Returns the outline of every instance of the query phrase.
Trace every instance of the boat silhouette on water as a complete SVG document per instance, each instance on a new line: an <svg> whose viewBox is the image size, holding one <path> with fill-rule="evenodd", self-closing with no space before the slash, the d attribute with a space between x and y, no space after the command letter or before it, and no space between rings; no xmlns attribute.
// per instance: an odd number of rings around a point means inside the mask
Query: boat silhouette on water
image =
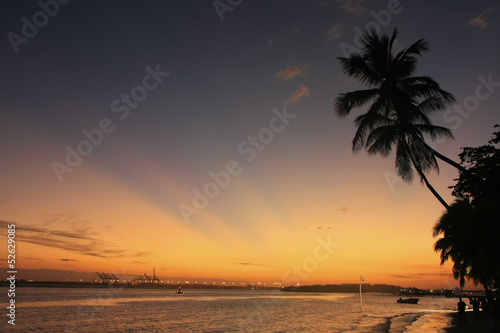
<svg viewBox="0 0 500 333"><path fill-rule="evenodd" d="M404 299L400 298L397 301L397 303L415 304L417 304L419 300L418 298L408 298Z"/></svg>
<svg viewBox="0 0 500 333"><path fill-rule="evenodd" d="M177 291L175 291L175 294L183 294L184 292L183 293L182 289L180 285Z"/></svg>

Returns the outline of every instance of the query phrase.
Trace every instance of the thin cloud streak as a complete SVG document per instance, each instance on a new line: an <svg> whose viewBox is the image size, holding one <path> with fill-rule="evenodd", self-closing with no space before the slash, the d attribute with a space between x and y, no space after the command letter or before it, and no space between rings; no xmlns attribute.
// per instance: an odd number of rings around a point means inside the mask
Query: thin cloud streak
<svg viewBox="0 0 500 333"><path fill-rule="evenodd" d="M278 78L283 79L283 81L286 81L296 76L297 75L303 74L301 70L296 66L292 66L281 70L274 74L274 76Z"/></svg>
<svg viewBox="0 0 500 333"><path fill-rule="evenodd" d="M452 275L449 273L418 273L416 274L410 274L406 275L398 274L387 274L387 276L400 279L410 279L414 280L417 279L421 279L424 277L448 277Z"/></svg>
<svg viewBox="0 0 500 333"><path fill-rule="evenodd" d="M304 97L312 95L311 94L311 92L307 86L303 85L299 88L299 89L295 91L285 105L287 105L298 102L299 101Z"/></svg>
<svg viewBox="0 0 500 333"><path fill-rule="evenodd" d="M147 257L151 255L153 253L145 251L144 251L142 252L135 252L137 253L133 256L136 257Z"/></svg>
<svg viewBox="0 0 500 333"><path fill-rule="evenodd" d="M486 22L486 20L483 16L487 14L489 12L493 11L493 8L491 7L481 13L481 14L474 18L469 21L468 24L470 26L477 26L481 28L482 29L484 29L492 23L490 22Z"/></svg>
<svg viewBox="0 0 500 333"><path fill-rule="evenodd" d="M341 3L341 7L347 11L355 15L360 15L364 14L367 10L367 8L363 5L365 1L366 0L337 0L337 2Z"/></svg>
<svg viewBox="0 0 500 333"><path fill-rule="evenodd" d="M264 264L259 264L244 262L240 262L242 263L238 263L239 265L248 266L267 266Z"/></svg>
<svg viewBox="0 0 500 333"><path fill-rule="evenodd" d="M115 258L124 257L125 250L120 249L116 249L114 245L91 236L86 235L86 230L79 233L55 230L49 230L45 227L26 227L14 222L9 222L0 220L0 227L5 231L8 224L16 224L16 239L28 243L51 248L60 249L88 256L103 258Z"/></svg>
<svg viewBox="0 0 500 333"><path fill-rule="evenodd" d="M342 28L343 24L334 24L329 30L326 35L327 37L327 42L338 39L342 36Z"/></svg>

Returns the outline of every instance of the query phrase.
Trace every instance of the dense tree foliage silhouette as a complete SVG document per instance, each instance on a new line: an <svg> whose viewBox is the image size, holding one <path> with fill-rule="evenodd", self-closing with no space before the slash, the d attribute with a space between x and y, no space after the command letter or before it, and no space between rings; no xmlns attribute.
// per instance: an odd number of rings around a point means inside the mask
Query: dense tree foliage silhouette
<svg viewBox="0 0 500 333"><path fill-rule="evenodd" d="M455 278L460 280L462 286L466 278L472 279L476 284L480 283L487 289L494 289L494 282L498 286L500 282L500 205L500 132L495 132L492 139L485 145L478 147L465 147L460 155L461 162L466 168L468 172L461 172L453 189L452 193L457 199L440 219L434 228L434 236L443 236L435 242L434 250L440 252L442 264L450 259L453 263L453 271Z"/></svg>

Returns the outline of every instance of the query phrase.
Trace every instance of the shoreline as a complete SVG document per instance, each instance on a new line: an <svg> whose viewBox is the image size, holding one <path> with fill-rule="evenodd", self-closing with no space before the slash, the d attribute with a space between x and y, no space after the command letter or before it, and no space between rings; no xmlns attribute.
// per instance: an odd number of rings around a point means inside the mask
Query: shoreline
<svg viewBox="0 0 500 333"><path fill-rule="evenodd" d="M455 310L443 310L445 311L427 312L401 315L391 318L391 325L388 333L394 333L398 332L415 333L419 332L442 333L489 333L493 332L493 321L488 312L479 312L478 321L476 321L472 310L466 311L466 324L458 324L458 312ZM394 327L393 324L393 319L396 319ZM413 321L409 321L413 318Z"/></svg>
<svg viewBox="0 0 500 333"><path fill-rule="evenodd" d="M458 321L458 311L453 311L455 312L447 314L447 318L450 324L443 332L450 333L473 332L481 333L486 332L490 333L493 332L494 326L494 322L491 317L489 312L480 312L476 321L473 311L466 311L466 324L463 323L459 324ZM500 330L500 326L499 325L496 330Z"/></svg>
<svg viewBox="0 0 500 333"><path fill-rule="evenodd" d="M387 332L394 333L407 332L408 327L410 327L416 322L423 316L425 315L425 311L421 313L407 313L394 316L390 318L389 323L390 323L389 328Z"/></svg>

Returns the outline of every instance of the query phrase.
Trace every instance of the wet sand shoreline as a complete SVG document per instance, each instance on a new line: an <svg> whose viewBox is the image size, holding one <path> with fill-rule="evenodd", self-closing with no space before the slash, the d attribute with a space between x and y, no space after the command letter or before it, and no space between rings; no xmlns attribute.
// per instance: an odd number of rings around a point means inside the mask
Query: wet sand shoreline
<svg viewBox="0 0 500 333"><path fill-rule="evenodd" d="M466 311L466 323L458 323L458 315L457 311L445 311L443 312L434 312L426 313L420 316L409 326L407 326L404 332L413 333L419 332L442 333L463 333L467 332L480 333L486 332L489 333L493 332L494 324L493 320L488 312L480 312L477 322L472 311Z"/></svg>
<svg viewBox="0 0 500 333"><path fill-rule="evenodd" d="M489 312L480 312L476 322L474 313L471 311L466 311L466 323L458 323L458 314L455 310L455 312L447 314L447 319L450 324L443 332L449 333L470 332L475 332L480 333L487 332L489 333L494 332L494 322L491 317ZM497 327L497 332L500 332L500 326Z"/></svg>
<svg viewBox="0 0 500 333"><path fill-rule="evenodd" d="M458 312L449 310L451 311L443 311L416 313L408 313L390 318L390 325L388 333L418 333L422 332L431 333L483 333L500 332L500 323L497 323L497 331L494 331L494 322L488 312L480 312L477 322L472 311L466 311L466 324L462 323L458 324Z"/></svg>

